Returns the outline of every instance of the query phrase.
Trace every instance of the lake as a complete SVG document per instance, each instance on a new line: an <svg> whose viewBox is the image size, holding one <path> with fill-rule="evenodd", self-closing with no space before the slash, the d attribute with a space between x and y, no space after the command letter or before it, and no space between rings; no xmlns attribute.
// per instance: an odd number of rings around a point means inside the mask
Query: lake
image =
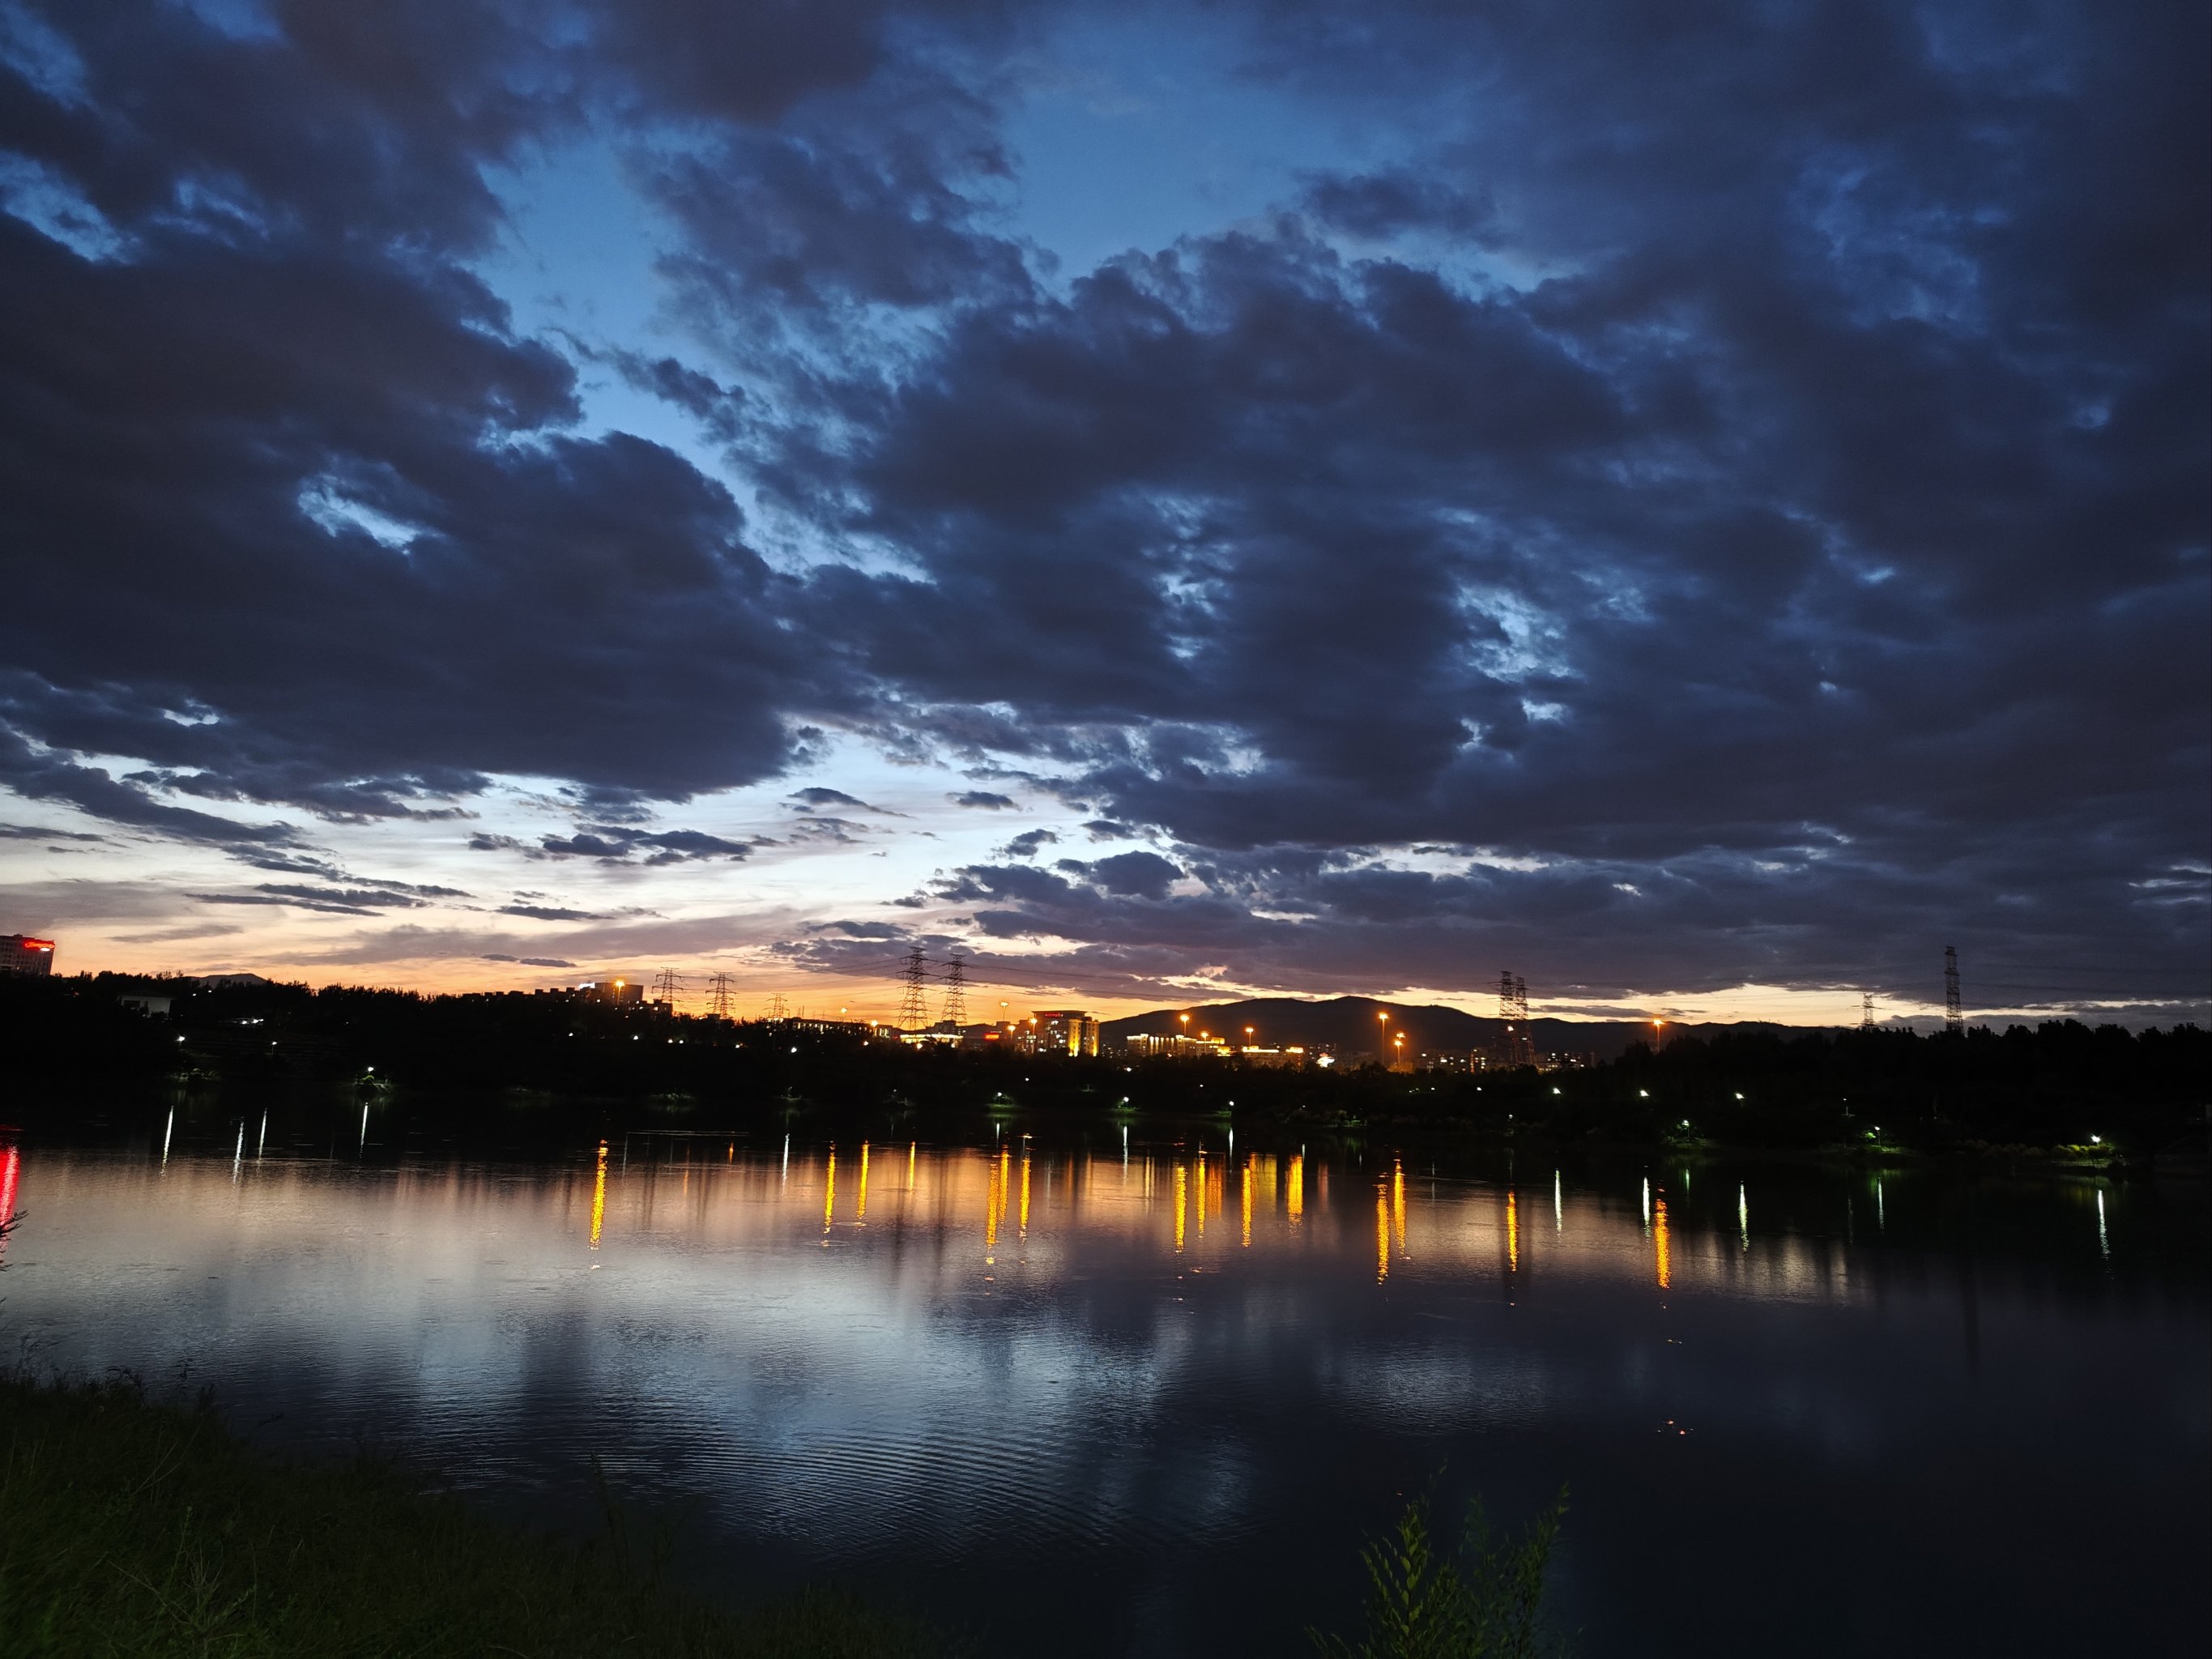
<svg viewBox="0 0 2212 1659"><path fill-rule="evenodd" d="M1103 1127L1028 1139L1010 1124L974 1146L740 1134L615 1137L531 1164L380 1152L372 1134L243 1121L186 1136L157 1119L127 1152L25 1143L0 1152L0 1182L25 1215L0 1273L0 1346L40 1368L211 1385L228 1421L271 1445L330 1451L363 1443L414 1458L503 1513L574 1528L591 1524L592 1460L630 1508L668 1523L678 1574L738 1596L830 1580L965 1632L988 1654L1297 1653L1309 1623L1349 1629L1358 1605L1357 1545L1426 1486L1454 1512L1475 1492L1507 1522L1571 1488L1551 1606L1583 1655L2113 1650L2200 1655L2212 1644L2212 1319L2203 1184L1404 1148L1239 1142L1226 1130Z"/></svg>

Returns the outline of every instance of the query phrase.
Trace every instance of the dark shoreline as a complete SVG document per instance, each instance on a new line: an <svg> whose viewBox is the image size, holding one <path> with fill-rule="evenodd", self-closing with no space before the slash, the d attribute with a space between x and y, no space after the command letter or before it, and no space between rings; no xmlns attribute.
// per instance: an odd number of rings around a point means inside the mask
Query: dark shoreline
<svg viewBox="0 0 2212 1659"><path fill-rule="evenodd" d="M356 1121L356 1143L501 1152L548 1150L602 1134L745 1125L750 1132L968 1139L1010 1127L1067 1137L1139 1123L1150 1133L1235 1129L1243 1135L1648 1158L1760 1157L1839 1168L1935 1167L2189 1178L2203 1172L2212 1083L2212 1034L2191 1025L2140 1032L2066 1022L1922 1036L1908 1031L1746 1030L1682 1035L1590 1066L1392 1070L1352 1057L1334 1066L909 1045L866 1027L686 1016L661 1006L514 994L447 996L270 984L201 988L177 981L166 1012L151 1017L121 1001L138 982L105 975L0 982L0 1043L11 1055L9 1099L0 1117L44 1135L98 1137L161 1121L257 1120L266 1111Z"/></svg>

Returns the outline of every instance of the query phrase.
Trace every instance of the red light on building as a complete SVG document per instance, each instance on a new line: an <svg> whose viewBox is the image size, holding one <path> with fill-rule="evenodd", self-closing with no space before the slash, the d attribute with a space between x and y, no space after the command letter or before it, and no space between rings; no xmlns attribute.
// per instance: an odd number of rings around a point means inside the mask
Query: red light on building
<svg viewBox="0 0 2212 1659"><path fill-rule="evenodd" d="M55 950L54 941L17 934L0 937L0 974L50 975Z"/></svg>

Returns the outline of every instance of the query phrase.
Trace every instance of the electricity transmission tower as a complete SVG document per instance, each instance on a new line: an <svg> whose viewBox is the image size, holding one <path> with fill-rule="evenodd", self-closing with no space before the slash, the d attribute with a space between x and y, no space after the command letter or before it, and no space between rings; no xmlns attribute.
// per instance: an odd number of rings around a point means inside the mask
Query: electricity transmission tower
<svg viewBox="0 0 2212 1659"><path fill-rule="evenodd" d="M1867 992L1862 995L1862 1012L1861 1030L1871 1031L1876 1029L1874 1004L1875 1000L1872 993Z"/></svg>
<svg viewBox="0 0 2212 1659"><path fill-rule="evenodd" d="M726 1019L731 1018L732 978L726 972L717 972L709 977L710 1013L714 1018Z"/></svg>
<svg viewBox="0 0 2212 1659"><path fill-rule="evenodd" d="M1963 1011L1956 946L1945 947L1945 1016L1947 1030L1960 1034L1963 1030Z"/></svg>
<svg viewBox="0 0 2212 1659"><path fill-rule="evenodd" d="M781 1023L789 1017L785 996L779 992L772 996L766 1018L772 1022Z"/></svg>
<svg viewBox="0 0 2212 1659"><path fill-rule="evenodd" d="M957 1028L965 1024L965 999L964 960L955 953L945 964L945 979L942 1017L943 1022Z"/></svg>
<svg viewBox="0 0 2212 1659"><path fill-rule="evenodd" d="M658 1000L664 1001L673 1010L683 988L683 980L672 969L663 968L658 974L653 982L653 988Z"/></svg>
<svg viewBox="0 0 2212 1659"><path fill-rule="evenodd" d="M922 947L917 943L908 953L903 971L904 988L899 1018L901 1028L908 1031L920 1031L925 1028L927 1019L927 1013L928 963Z"/></svg>

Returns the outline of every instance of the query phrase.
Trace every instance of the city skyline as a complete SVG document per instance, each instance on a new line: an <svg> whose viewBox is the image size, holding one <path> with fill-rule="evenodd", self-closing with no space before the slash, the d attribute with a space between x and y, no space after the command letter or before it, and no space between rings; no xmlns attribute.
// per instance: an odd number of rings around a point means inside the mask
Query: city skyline
<svg viewBox="0 0 2212 1659"><path fill-rule="evenodd" d="M892 1015L904 952L967 956L972 1000L1128 1012L1250 996L1358 994L1490 1013L1501 968L1525 975L1534 1015L1857 1024L1865 992L1890 1016L1940 1018L1949 945L1975 1018L2206 1019L2212 990L2206 58L2202 10L2013 17L1880 7L1775 18L1374 6L1353 27L1304 4L825 8L579 4L556 32L496 6L462 21L392 8L193 0L125 21L36 3L0 7L0 495L10 507L0 622L0 930L57 940L59 970L228 972L452 991L550 985L617 970L729 975L738 997Z"/></svg>

